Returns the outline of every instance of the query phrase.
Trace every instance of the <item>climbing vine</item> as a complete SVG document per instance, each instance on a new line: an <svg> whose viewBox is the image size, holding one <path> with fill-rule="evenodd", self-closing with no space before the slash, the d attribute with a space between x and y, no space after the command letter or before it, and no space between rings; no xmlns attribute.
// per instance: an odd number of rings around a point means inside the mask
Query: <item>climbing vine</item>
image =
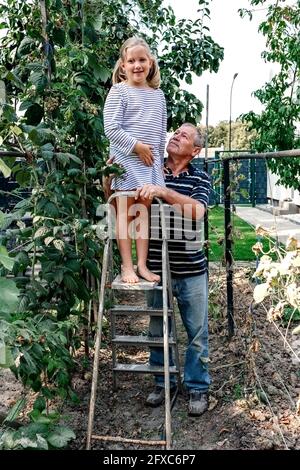
<svg viewBox="0 0 300 470"><path fill-rule="evenodd" d="M57 395L77 400L70 386L70 374L74 365L73 352L83 343L88 354L88 328L97 312L97 287L101 272L102 242L96 235L97 209L104 199L100 178L108 172L106 165L108 144L103 131L102 112L105 99L111 84L111 74L120 46L125 39L135 34L144 36L158 57L162 75L162 87L166 95L168 107L168 127L174 128L184 121L198 122L203 106L195 96L181 89L179 80L192 81L192 72L199 76L205 70L217 71L224 51L209 35L207 24L209 17L208 1L199 0L199 17L194 20L177 20L172 9L160 1L118 0L34 0L26 2L18 0L7 0L0 4L0 27L5 33L0 41L0 171L5 178L13 178L20 185L10 193L10 211L0 211L0 323L0 362L3 367L10 367L26 386L38 393L34 407L36 416L48 410L48 401Z"/></svg>

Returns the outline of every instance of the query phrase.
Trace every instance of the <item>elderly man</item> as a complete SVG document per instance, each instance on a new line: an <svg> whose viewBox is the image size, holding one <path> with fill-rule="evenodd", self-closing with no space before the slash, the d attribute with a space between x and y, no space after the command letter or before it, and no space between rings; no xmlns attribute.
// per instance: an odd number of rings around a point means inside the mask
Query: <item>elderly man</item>
<svg viewBox="0 0 300 470"><path fill-rule="evenodd" d="M171 229L168 247L173 293L177 300L181 316L188 338L184 371L184 385L189 394L189 414L193 416L201 416L208 408L208 390L210 383L210 378L208 370L208 289L206 260L199 241L199 220L204 216L211 186L209 177L205 172L197 170L191 163L192 159L199 154L203 145L200 130L191 124L185 123L174 133L167 146L167 152L168 156L165 165L165 176L166 188L149 184L137 189L137 197L142 197L150 200L154 197L159 197L169 205L174 207L173 220L170 224ZM161 275L161 242L156 236L154 240L150 238L148 260L149 268L153 272ZM156 376L156 387L146 400L146 404L155 407L164 402L164 375ZM158 317L151 317L149 331L150 336L162 336L162 319ZM148 293L148 304L154 308L162 308L162 291L156 290ZM163 348L150 348L150 364L163 366ZM176 386L175 377L171 376L171 390ZM177 228L181 226L182 234L178 236ZM181 222L176 221L177 217L181 217ZM169 363L173 365L172 356ZM188 234L184 233L188 226ZM194 236L190 235L194 230Z"/></svg>

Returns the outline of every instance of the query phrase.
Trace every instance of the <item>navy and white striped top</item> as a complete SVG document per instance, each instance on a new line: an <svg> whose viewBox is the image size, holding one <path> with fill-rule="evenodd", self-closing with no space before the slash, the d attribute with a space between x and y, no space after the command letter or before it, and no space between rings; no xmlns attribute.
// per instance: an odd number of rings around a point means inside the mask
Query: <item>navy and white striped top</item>
<svg viewBox="0 0 300 470"><path fill-rule="evenodd" d="M150 183L165 186L162 169L165 149L167 117L165 100L163 92L159 89L134 87L122 82L113 86L109 91L104 108L104 131L110 142L110 156L114 156L114 161L124 167L126 171L125 175L113 180L112 189L127 190L132 190L145 184ZM150 167L146 166L138 156L132 152L137 141L153 146L154 165Z"/></svg>
<svg viewBox="0 0 300 470"><path fill-rule="evenodd" d="M170 267L172 277L186 277L204 274L207 269L206 259L202 250L203 232L203 219L197 221L185 218L178 212L172 210L172 206L166 206L166 220L168 240L168 247ZM165 175L165 181L168 188L195 199L207 207L211 183L209 175L205 172L196 169L193 165L189 164L188 170L174 177L172 171L168 169L168 174ZM152 204L151 209L151 227L148 258L148 264L150 271L161 275L162 252L161 231L157 204Z"/></svg>

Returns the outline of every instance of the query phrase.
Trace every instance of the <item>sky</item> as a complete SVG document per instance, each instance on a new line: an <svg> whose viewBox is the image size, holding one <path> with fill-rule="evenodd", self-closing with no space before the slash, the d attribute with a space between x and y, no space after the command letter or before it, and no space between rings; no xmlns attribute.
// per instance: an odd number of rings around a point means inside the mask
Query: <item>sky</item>
<svg viewBox="0 0 300 470"><path fill-rule="evenodd" d="M230 112L230 90L234 74L238 73L233 85L232 94L232 109L231 116L233 121L241 114L252 110L259 114L263 109L258 99L251 96L252 92L260 88L271 79L276 72L276 64L265 63L260 54L265 48L265 37L257 31L259 25L266 15L266 11L261 7L253 16L252 22L248 17L241 19L238 13L239 8L250 8L248 0L211 0L210 11L210 20L208 19L206 24L214 41L224 48L224 58L217 73L204 72L201 77L195 77L191 86L184 83L184 88L193 93L206 105L206 88L209 84L209 124L215 125L222 120L229 120ZM197 14L198 0L169 0L168 2L172 7L177 17L195 19ZM206 115L204 110L201 123L205 124Z"/></svg>

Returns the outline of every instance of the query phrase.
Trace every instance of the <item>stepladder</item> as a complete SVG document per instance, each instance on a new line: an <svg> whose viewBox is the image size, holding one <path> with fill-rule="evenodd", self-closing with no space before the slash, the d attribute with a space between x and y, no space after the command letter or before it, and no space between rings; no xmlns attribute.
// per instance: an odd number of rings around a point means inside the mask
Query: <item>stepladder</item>
<svg viewBox="0 0 300 470"><path fill-rule="evenodd" d="M177 375L177 387L180 387L180 370L175 318L168 253L168 247L167 230L164 205L160 199L156 198L154 202L158 204L161 228L162 256L161 283L151 282L141 279L137 283L131 284L124 283L119 273L115 278L113 260L114 226L114 209L113 202L116 197L133 197L135 192L118 192L109 197L107 204L107 221L104 239L104 246L101 279L99 287L99 303L95 339L94 357L86 447L89 451L92 447L92 441L106 441L126 443L138 446L155 446L171 450L172 442L171 419L171 408L175 395L171 402L170 381L170 375ZM97 397L98 384L101 379L101 369L99 361L104 316L110 320L113 388L116 392L118 385L118 380L124 373L160 375L164 377L164 430L159 439L134 439L124 436L97 435L94 431L94 422L96 406L101 397ZM149 320L153 317L160 317L162 328L162 335L155 337L145 333L137 335L120 334L118 327L118 319L126 317L130 318L142 316ZM121 362L118 358L119 349L125 350L129 346L145 349L159 347L163 349L163 366L157 366L146 363ZM162 299L162 308L155 308L151 306L137 306L135 301L131 304L118 304L119 291L131 291L131 298L140 295L141 291L155 291L159 291ZM173 350L174 364L170 365L170 348Z"/></svg>

